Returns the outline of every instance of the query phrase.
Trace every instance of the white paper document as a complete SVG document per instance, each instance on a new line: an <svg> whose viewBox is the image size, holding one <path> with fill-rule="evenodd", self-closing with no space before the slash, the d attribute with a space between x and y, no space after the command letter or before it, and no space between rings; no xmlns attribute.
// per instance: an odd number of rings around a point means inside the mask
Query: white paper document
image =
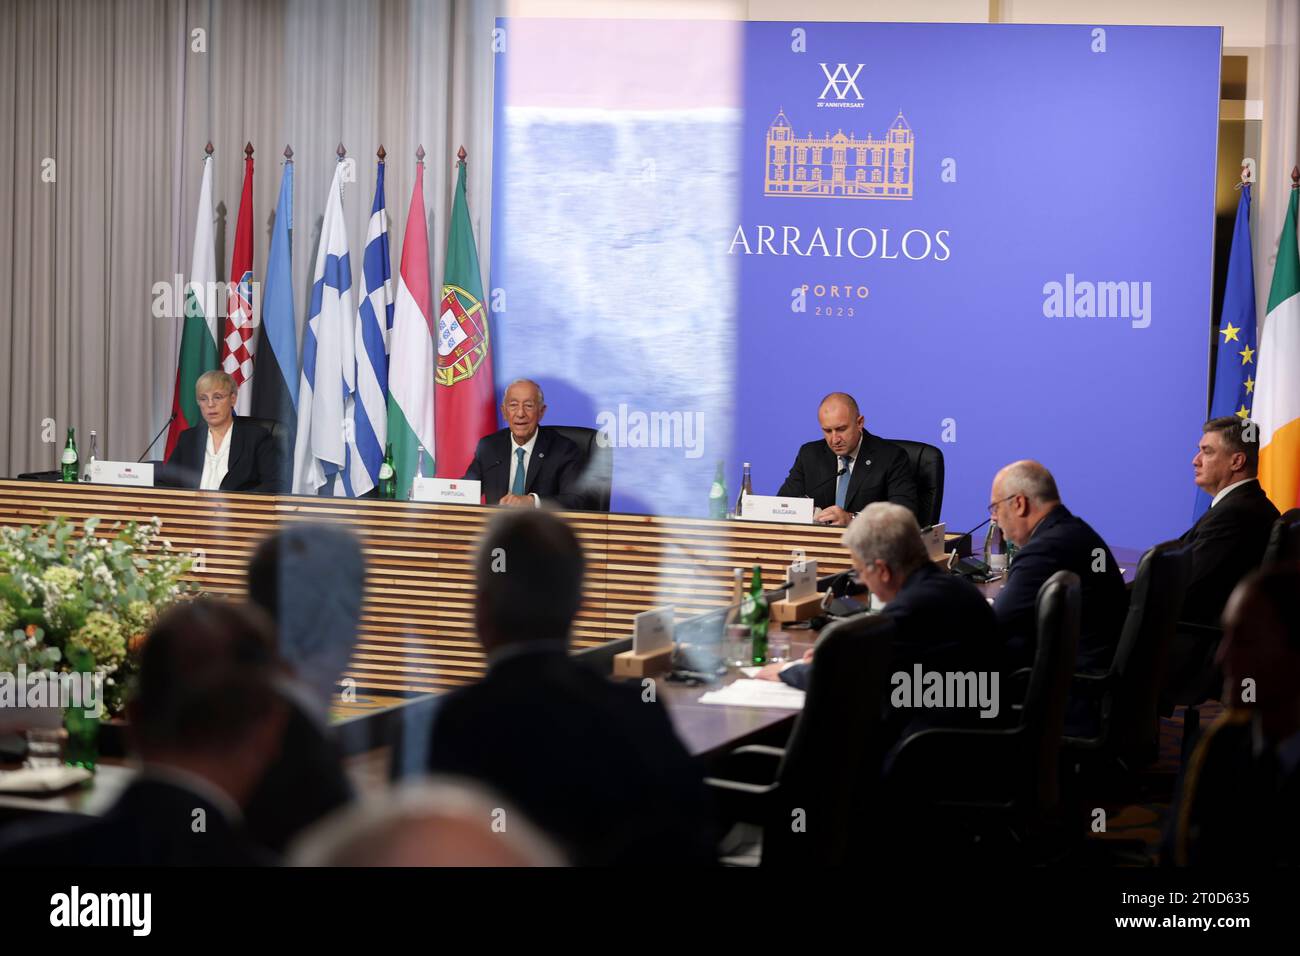
<svg viewBox="0 0 1300 956"><path fill-rule="evenodd" d="M723 688L705 693L699 699L700 703L736 706L760 707L802 710L806 693L781 682L752 679L740 679Z"/></svg>

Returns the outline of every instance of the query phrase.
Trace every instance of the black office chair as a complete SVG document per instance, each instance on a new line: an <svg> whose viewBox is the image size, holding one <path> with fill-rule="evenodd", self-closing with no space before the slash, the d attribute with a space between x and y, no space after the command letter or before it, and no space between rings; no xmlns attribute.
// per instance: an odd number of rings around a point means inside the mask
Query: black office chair
<svg viewBox="0 0 1300 956"><path fill-rule="evenodd" d="M611 499L613 462L612 449L598 441L598 430L591 428L579 426L558 425L548 427L576 444L582 454L583 468L579 481L580 491L584 498L586 510L609 512Z"/></svg>
<svg viewBox="0 0 1300 956"><path fill-rule="evenodd" d="M762 865L822 866L843 863L876 841L880 820L871 807L877 788L881 703L886 692L887 663L894 627L887 617L865 615L833 623L823 630L816 646L804 705L785 748L752 745L739 748L725 758L719 771L729 776L706 778L724 822L746 822L763 826Z"/></svg>
<svg viewBox="0 0 1300 956"><path fill-rule="evenodd" d="M884 763L885 785L903 824L895 836L902 848L934 840L936 850L963 849L972 852L1001 847L1004 852L1053 855L1051 835L1062 833L1059 761L1067 693L1080 633L1081 582L1075 573L1061 570L1042 584L1036 602L1037 636L1034 660L1014 725L989 728L929 728L909 735L894 747Z"/></svg>
<svg viewBox="0 0 1300 956"><path fill-rule="evenodd" d="M1112 663L1105 674L1075 674L1071 691L1079 699L1094 703L1097 719L1095 732L1065 738L1066 757L1080 786L1091 790L1114 786L1131 793L1138 772L1157 759L1159 744L1159 702L1167 658L1192 568L1191 545L1172 540L1151 548L1139 562L1127 614Z"/></svg>
<svg viewBox="0 0 1300 956"><path fill-rule="evenodd" d="M1284 562L1300 561L1300 507L1284 512L1274 524L1261 562L1263 566Z"/></svg>
<svg viewBox="0 0 1300 956"><path fill-rule="evenodd" d="M894 439L884 439L904 449L914 474L918 492L917 519L923 529L939 522L942 508L945 476L944 454L938 447L917 441Z"/></svg>

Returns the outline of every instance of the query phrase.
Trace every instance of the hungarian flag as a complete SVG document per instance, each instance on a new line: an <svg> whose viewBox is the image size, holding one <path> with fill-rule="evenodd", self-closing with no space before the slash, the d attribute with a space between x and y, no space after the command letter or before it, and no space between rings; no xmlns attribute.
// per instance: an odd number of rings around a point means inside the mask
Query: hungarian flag
<svg viewBox="0 0 1300 956"><path fill-rule="evenodd" d="M388 439L392 446L397 498L406 499L416 472L419 447L425 448L425 470L429 471L434 449L434 340L428 241L423 189L423 159L417 163L416 176L407 217L400 264L390 349L388 417Z"/></svg>
<svg viewBox="0 0 1300 956"><path fill-rule="evenodd" d="M253 239L253 151L250 143L245 148L246 166L230 271L230 282L221 348L221 366L234 380L238 390L235 412L240 415L247 415L251 406L255 325L253 317L252 289Z"/></svg>
<svg viewBox="0 0 1300 956"><path fill-rule="evenodd" d="M173 418L168 432L165 455L169 458L181 432L202 420L195 394L197 380L201 375L218 367L216 299L208 293L215 288L214 214L211 197L211 154L205 158L198 206L190 276L185 293L185 311L173 400Z"/></svg>
<svg viewBox="0 0 1300 956"><path fill-rule="evenodd" d="M1297 243L1298 171L1292 171L1293 184L1286 217L1280 240L1259 350L1253 417L1259 428L1261 486L1281 512L1300 506L1300 248Z"/></svg>
<svg viewBox="0 0 1300 956"><path fill-rule="evenodd" d="M483 298L479 263L466 201L466 165L462 153L458 166L437 330L436 469L437 477L462 477L468 468L479 439L497 429L492 368L490 358L489 320Z"/></svg>

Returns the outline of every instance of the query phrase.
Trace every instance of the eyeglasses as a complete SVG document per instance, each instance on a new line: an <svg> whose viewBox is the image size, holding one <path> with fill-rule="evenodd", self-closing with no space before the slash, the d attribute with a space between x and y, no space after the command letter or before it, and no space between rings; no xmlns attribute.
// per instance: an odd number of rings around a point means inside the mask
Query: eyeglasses
<svg viewBox="0 0 1300 956"><path fill-rule="evenodd" d="M991 516L995 516L998 506L1003 503L1013 499L1018 496L1013 494L997 501L993 502L988 505L988 511Z"/></svg>
<svg viewBox="0 0 1300 956"><path fill-rule="evenodd" d="M199 404L219 404L228 398L229 394L220 392L207 395L200 395L196 397Z"/></svg>
<svg viewBox="0 0 1300 956"><path fill-rule="evenodd" d="M526 412L532 412L536 410L537 405L531 401L521 403L517 401L512 401L505 406L507 410L513 412L521 408Z"/></svg>

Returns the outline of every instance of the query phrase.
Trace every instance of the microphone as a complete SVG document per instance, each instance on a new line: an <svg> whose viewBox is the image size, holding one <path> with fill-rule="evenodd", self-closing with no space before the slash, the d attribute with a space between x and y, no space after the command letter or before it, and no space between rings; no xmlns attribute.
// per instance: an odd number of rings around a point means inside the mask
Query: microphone
<svg viewBox="0 0 1300 956"><path fill-rule="evenodd" d="M821 490L827 485L843 476L848 470L846 466L841 466L840 470L833 475L813 487L810 491L806 491L802 497L809 498L814 498L817 492Z"/></svg>
<svg viewBox="0 0 1300 956"><path fill-rule="evenodd" d="M137 459L137 463L143 462L145 457L163 434L177 418L179 413L178 411L174 411L169 418Z"/></svg>

